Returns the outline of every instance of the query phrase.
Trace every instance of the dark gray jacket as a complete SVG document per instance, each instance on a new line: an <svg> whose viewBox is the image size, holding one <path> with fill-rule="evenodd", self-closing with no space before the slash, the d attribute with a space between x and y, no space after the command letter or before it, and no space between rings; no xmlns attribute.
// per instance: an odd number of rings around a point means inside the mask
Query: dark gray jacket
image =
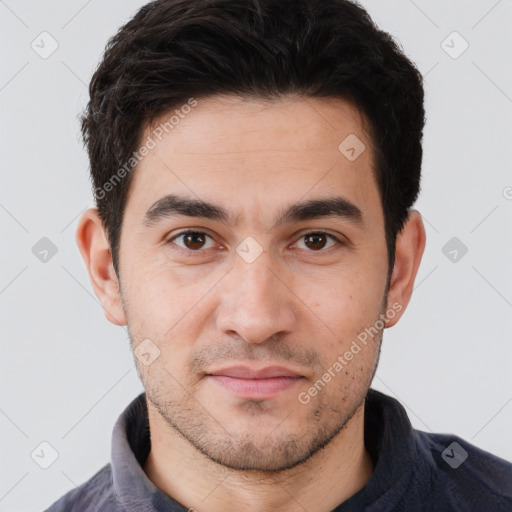
<svg viewBox="0 0 512 512"><path fill-rule="evenodd" d="M512 512L512 464L472 445L457 436L441 434L433 434L413 429L403 406L395 399L370 388L365 407L365 445L374 462L374 471L365 487L336 508L336 512ZM180 504L158 489L145 475L143 466L150 450L150 434L145 397L143 393L132 401L118 419L113 430L111 463L107 464L86 482L66 494L51 506L46 512L179 512L189 510L187 504Z"/></svg>

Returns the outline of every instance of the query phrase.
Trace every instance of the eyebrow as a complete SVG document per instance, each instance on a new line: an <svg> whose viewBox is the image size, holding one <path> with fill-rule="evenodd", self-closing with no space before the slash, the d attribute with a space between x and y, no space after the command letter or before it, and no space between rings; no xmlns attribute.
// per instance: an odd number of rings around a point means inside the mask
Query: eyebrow
<svg viewBox="0 0 512 512"><path fill-rule="evenodd" d="M235 220L228 210L221 206L197 199L193 199L173 194L169 194L156 201L144 215L143 224L148 227L152 227L160 221L180 215L190 217L208 219L225 223L231 226L235 226L239 219ZM334 217L349 221L360 227L364 225L364 218L361 209L345 198L339 196L333 197L313 199L302 202L296 203L278 212L274 219L274 226L301 221L327 217Z"/></svg>

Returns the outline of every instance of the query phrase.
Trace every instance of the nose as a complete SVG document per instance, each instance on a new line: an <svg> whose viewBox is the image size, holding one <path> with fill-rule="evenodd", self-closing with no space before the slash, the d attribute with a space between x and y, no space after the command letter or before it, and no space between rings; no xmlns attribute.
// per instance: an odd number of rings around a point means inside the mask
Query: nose
<svg viewBox="0 0 512 512"><path fill-rule="evenodd" d="M273 264L267 252L263 252L254 262L248 263L241 258L236 258L233 268L223 283L223 292L217 318L217 327L226 335L239 335L251 344L261 344L273 336L278 334L282 335L293 331L297 318L297 305L299 301L290 284L285 282L286 276L279 276L277 265Z"/></svg>

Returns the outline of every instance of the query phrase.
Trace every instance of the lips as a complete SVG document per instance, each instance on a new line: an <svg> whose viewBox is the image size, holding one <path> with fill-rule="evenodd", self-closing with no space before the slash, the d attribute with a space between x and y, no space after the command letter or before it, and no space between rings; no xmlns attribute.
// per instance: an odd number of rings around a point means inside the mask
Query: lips
<svg viewBox="0 0 512 512"><path fill-rule="evenodd" d="M259 369L242 366L235 366L212 371L206 375L209 380L241 398L248 399L269 399L295 386L302 380L303 376L292 370L281 366L271 366Z"/></svg>
<svg viewBox="0 0 512 512"><path fill-rule="evenodd" d="M259 369L258 370L247 367L239 366L235 366L213 371L209 375L217 375L242 379L265 379L279 377L292 377L299 378L301 375L287 368L278 366L271 366Z"/></svg>

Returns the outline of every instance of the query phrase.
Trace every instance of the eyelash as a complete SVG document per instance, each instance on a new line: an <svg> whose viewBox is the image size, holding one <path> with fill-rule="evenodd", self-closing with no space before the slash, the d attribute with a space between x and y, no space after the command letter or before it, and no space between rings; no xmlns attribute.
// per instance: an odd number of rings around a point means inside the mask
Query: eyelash
<svg viewBox="0 0 512 512"><path fill-rule="evenodd" d="M167 241L170 245L171 243L175 246L174 250L178 252L187 256L191 256L207 251L204 249L200 249L195 251L190 249L185 249L173 243L173 241L182 236L189 234L196 234L205 235L213 240L213 238L208 233L196 230L189 229L181 232L175 235ZM319 234L324 235L334 241L340 246L344 246L345 244L335 236L330 233L321 230L319 231L314 231L308 232L300 236L299 240L304 238L310 235ZM316 251L311 250L307 251L313 254L317 253L321 254L325 252L334 246L332 246L327 249L323 249Z"/></svg>

